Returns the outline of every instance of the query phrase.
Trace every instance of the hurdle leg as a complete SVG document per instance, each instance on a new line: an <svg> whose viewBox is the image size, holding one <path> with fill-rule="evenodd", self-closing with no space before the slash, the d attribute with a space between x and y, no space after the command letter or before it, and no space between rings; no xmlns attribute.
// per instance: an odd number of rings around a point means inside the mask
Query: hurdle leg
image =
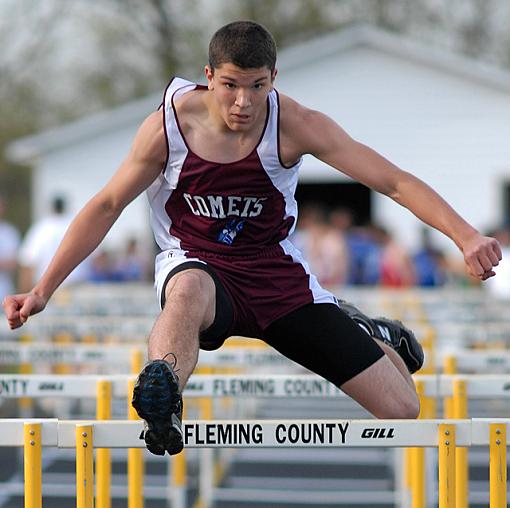
<svg viewBox="0 0 510 508"><path fill-rule="evenodd" d="M111 508L111 494L110 490L111 482L111 454L109 449L101 448L96 451L96 505L97 508ZM97 382L97 401L96 416L97 420L107 420L111 418L111 407L112 389L110 381L101 380Z"/></svg>
<svg viewBox="0 0 510 508"><path fill-rule="evenodd" d="M409 449L409 459L408 468L410 465L410 478L411 492L412 508L425 508L426 504L425 489L425 448L415 447ZM420 400L420 405L421 409L419 417L421 420L424 416L425 406L424 407L425 391L425 387L423 381L416 381L415 383L418 396Z"/></svg>
<svg viewBox="0 0 510 508"><path fill-rule="evenodd" d="M410 462L411 468L412 498L412 508L425 508L425 449L423 448L416 447L410 449L411 453L411 458Z"/></svg>
<svg viewBox="0 0 510 508"><path fill-rule="evenodd" d="M55 403L56 413L59 418L68 419L71 417L72 408L77 401L67 397L65 398L56 398ZM53 337L53 342L58 345L62 345L66 347L71 345L73 341L73 337L68 333L59 333ZM72 374L72 368L70 364L64 363L62 364L55 364L53 368L53 373L60 375Z"/></svg>
<svg viewBox="0 0 510 508"><path fill-rule="evenodd" d="M490 426L490 508L507 508L507 472L506 433L506 425L494 423Z"/></svg>
<svg viewBox="0 0 510 508"><path fill-rule="evenodd" d="M29 418L33 413L33 399L29 397L21 397L18 402L18 406L20 411L20 416L24 418ZM23 362L19 366L19 374L31 374L33 370L32 368L32 364ZM23 344L32 344L32 335L21 335L19 341Z"/></svg>
<svg viewBox="0 0 510 508"><path fill-rule="evenodd" d="M455 426L451 424L439 424L439 508L455 508L456 504L456 490L455 485L456 481L455 474L455 451L456 447L455 438Z"/></svg>
<svg viewBox="0 0 510 508"><path fill-rule="evenodd" d="M469 486L468 451L466 447L456 448L456 508L468 508ZM467 389L465 380L458 379L454 381L453 388L453 415L455 419L464 419L468 417L467 400Z"/></svg>
<svg viewBox="0 0 510 508"><path fill-rule="evenodd" d="M143 461L142 449L134 448L130 448L128 451L128 508L143 508L144 505L143 498L144 462ZM138 414L131 404L132 395L135 383L134 380L130 380L128 384L128 398L127 403L129 420L139 420Z"/></svg>
<svg viewBox="0 0 510 508"><path fill-rule="evenodd" d="M93 461L93 429L92 425L76 425L75 435L76 437L76 478L77 508L94 508L94 484Z"/></svg>
<svg viewBox="0 0 510 508"><path fill-rule="evenodd" d="M452 375L457 373L457 362L455 357L450 355L451 356L446 356L443 360L443 374L448 375ZM453 404L453 397L445 397L443 404L443 418L447 419L452 418L454 413Z"/></svg>
<svg viewBox="0 0 510 508"><path fill-rule="evenodd" d="M24 504L25 508L42 508L42 464L41 441L41 423L24 423L24 473L25 489L24 496L25 502Z"/></svg>

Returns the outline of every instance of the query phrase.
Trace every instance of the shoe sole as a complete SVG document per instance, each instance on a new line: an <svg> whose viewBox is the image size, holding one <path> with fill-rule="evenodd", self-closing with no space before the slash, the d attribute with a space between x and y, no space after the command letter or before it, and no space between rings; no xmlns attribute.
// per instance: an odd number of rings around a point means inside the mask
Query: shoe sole
<svg viewBox="0 0 510 508"><path fill-rule="evenodd" d="M183 450L183 439L179 419L176 413L181 411L180 405L181 399L177 380L166 361L150 362L143 370L138 377L133 392L132 405L139 415L146 423L146 429L144 435L147 447L151 452L157 455L164 455L166 450L171 456ZM167 384L170 392L170 401L166 404L159 404L155 408L153 400L161 397L160 393L155 397L147 396L150 392L152 386L156 386L159 392L162 384Z"/></svg>

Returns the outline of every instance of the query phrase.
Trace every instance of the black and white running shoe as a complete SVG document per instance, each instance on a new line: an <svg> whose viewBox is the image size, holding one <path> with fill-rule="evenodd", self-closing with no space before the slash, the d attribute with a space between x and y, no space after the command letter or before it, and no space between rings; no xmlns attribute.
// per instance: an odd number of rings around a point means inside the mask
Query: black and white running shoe
<svg viewBox="0 0 510 508"><path fill-rule="evenodd" d="M362 328L373 337L382 341L394 349L402 358L411 374L416 372L423 366L424 360L424 353L421 345L416 338L413 332L399 321L385 318L370 318L361 312L357 307L342 300L338 300L339 308L345 312Z"/></svg>
<svg viewBox="0 0 510 508"><path fill-rule="evenodd" d="M183 400L179 389L179 380L174 371L175 365L171 366L166 360L155 360L148 363L140 373L135 384L133 393L132 404L138 414L145 422L145 430L140 434L140 439L144 439L148 450L155 455L164 455L166 450L170 455L177 454L183 450L182 421Z"/></svg>

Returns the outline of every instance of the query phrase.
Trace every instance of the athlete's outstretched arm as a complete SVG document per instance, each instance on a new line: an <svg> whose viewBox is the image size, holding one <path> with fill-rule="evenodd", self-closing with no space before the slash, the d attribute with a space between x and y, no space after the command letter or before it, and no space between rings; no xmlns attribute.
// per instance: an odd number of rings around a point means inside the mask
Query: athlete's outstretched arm
<svg viewBox="0 0 510 508"><path fill-rule="evenodd" d="M442 197L424 182L411 174L402 170L369 147L352 139L339 125L326 115L303 107L287 98L283 102L285 110L282 107L282 131L289 128L303 153L311 154L354 179L387 196L408 209L424 222L445 234L454 241L463 254L466 265L471 275L483 280L495 275L492 267L497 266L502 256L499 243L493 238L483 236L460 216ZM283 131L282 138L288 139Z"/></svg>
<svg viewBox="0 0 510 508"><path fill-rule="evenodd" d="M162 170L167 157L167 144L163 126L162 113L158 111L152 114L144 121L136 135L130 152L110 181L85 205L72 222L45 273L29 293L7 296L2 303L9 325L12 329L20 327L30 316L42 310L53 293L78 264L86 258L98 246L126 206L152 183Z"/></svg>

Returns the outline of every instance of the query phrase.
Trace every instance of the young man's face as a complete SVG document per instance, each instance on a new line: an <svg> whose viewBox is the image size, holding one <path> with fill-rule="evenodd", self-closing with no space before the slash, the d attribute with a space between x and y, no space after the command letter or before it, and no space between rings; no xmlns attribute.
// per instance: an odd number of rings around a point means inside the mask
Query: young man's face
<svg viewBox="0 0 510 508"><path fill-rule="evenodd" d="M266 67L251 69L242 69L231 63L224 63L213 70L207 65L205 69L209 90L213 92L220 114L227 127L233 131L249 131L257 122L261 115L266 113L266 99L272 89L276 71L272 72Z"/></svg>

